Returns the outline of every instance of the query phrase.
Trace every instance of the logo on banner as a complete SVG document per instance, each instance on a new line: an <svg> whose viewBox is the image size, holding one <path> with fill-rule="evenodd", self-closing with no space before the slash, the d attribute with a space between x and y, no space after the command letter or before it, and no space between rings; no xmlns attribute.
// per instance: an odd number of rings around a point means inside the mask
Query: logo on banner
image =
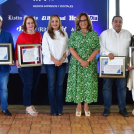
<svg viewBox="0 0 134 134"><path fill-rule="evenodd" d="M89 15L89 16L92 22L93 21L98 21L98 15ZM74 21L76 18L77 17L73 15L69 15L69 21Z"/></svg>
<svg viewBox="0 0 134 134"><path fill-rule="evenodd" d="M98 21L98 15L89 15L89 16L92 22L93 21Z"/></svg>
<svg viewBox="0 0 134 134"><path fill-rule="evenodd" d="M50 16L42 16L42 20L49 20L50 18Z"/></svg>
<svg viewBox="0 0 134 134"><path fill-rule="evenodd" d="M21 26L20 26L15 29L19 32L22 31Z"/></svg>
<svg viewBox="0 0 134 134"><path fill-rule="evenodd" d="M27 15L23 15L23 17L19 16L8 15L8 20L21 20L25 19L25 17L29 16ZM33 16L34 19L37 20L38 20L38 17L37 16Z"/></svg>
<svg viewBox="0 0 134 134"><path fill-rule="evenodd" d="M8 20L22 20L23 18L19 16L8 15Z"/></svg>
<svg viewBox="0 0 134 134"><path fill-rule="evenodd" d="M74 21L76 18L77 17L73 15L69 15L69 19L70 21Z"/></svg>
<svg viewBox="0 0 134 134"><path fill-rule="evenodd" d="M65 26L66 27L62 26L62 30L66 32L67 27Z"/></svg>
<svg viewBox="0 0 134 134"><path fill-rule="evenodd" d="M42 20L49 20L50 18L50 16L42 16ZM60 17L60 20L66 20L66 16L62 16L64 17Z"/></svg>
<svg viewBox="0 0 134 134"><path fill-rule="evenodd" d="M46 32L48 29L48 27L39 27L37 30L40 32ZM66 26L62 26L62 30L66 32L67 27ZM22 30L20 28L22 27L21 26L19 27L18 27L17 31Z"/></svg>
<svg viewBox="0 0 134 134"><path fill-rule="evenodd" d="M45 32L49 29L46 27L39 27L38 30L40 32Z"/></svg>
<svg viewBox="0 0 134 134"><path fill-rule="evenodd" d="M76 28L72 27L71 32L75 31L75 29Z"/></svg>
<svg viewBox="0 0 134 134"><path fill-rule="evenodd" d="M2 4L6 2L8 0L0 0L0 4Z"/></svg>

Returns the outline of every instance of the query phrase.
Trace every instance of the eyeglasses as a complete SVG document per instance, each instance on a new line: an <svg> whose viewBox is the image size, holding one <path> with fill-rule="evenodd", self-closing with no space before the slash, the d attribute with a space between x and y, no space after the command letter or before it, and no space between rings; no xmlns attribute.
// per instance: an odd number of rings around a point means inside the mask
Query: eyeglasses
<svg viewBox="0 0 134 134"><path fill-rule="evenodd" d="M81 23L84 22L87 22L87 19L83 20L78 21Z"/></svg>

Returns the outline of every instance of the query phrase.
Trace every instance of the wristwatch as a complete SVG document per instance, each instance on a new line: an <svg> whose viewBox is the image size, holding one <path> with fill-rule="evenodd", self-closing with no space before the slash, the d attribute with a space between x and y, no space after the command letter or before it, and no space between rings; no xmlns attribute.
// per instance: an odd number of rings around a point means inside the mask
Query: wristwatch
<svg viewBox="0 0 134 134"><path fill-rule="evenodd" d="M64 56L62 59L65 60Z"/></svg>

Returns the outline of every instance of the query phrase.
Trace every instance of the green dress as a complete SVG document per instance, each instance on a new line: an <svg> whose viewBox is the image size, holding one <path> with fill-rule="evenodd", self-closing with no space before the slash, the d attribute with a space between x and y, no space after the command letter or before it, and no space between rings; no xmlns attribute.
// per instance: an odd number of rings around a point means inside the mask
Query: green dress
<svg viewBox="0 0 134 134"><path fill-rule="evenodd" d="M80 65L79 61L77 61L72 55L71 57L69 67L68 81L67 86L66 98L66 102L73 102L77 103L84 102L89 103L93 102L97 102L98 90L98 83L97 66L97 62L96 58L89 63L89 66L85 68ZM79 31L73 31L71 34L69 42L69 47L73 48L79 55L83 60L87 60L87 59L91 54L94 50L96 50L100 48L98 34L94 31L87 31L85 35L85 37L83 34L81 30Z"/></svg>

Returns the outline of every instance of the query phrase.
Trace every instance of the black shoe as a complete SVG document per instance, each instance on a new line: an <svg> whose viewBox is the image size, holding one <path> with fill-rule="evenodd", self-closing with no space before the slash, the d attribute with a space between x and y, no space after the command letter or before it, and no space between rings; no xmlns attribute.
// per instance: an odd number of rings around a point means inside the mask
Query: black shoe
<svg viewBox="0 0 134 134"><path fill-rule="evenodd" d="M60 113L57 115L61 116L63 114Z"/></svg>
<svg viewBox="0 0 134 134"><path fill-rule="evenodd" d="M118 112L123 116L126 117L129 117L129 113L127 112L126 108L123 109Z"/></svg>
<svg viewBox="0 0 134 134"><path fill-rule="evenodd" d="M3 110L2 113L3 113L7 116L11 116L11 114L7 108L4 112Z"/></svg>
<svg viewBox="0 0 134 134"><path fill-rule="evenodd" d="M108 116L110 114L110 110L108 109L104 109L103 116Z"/></svg>

